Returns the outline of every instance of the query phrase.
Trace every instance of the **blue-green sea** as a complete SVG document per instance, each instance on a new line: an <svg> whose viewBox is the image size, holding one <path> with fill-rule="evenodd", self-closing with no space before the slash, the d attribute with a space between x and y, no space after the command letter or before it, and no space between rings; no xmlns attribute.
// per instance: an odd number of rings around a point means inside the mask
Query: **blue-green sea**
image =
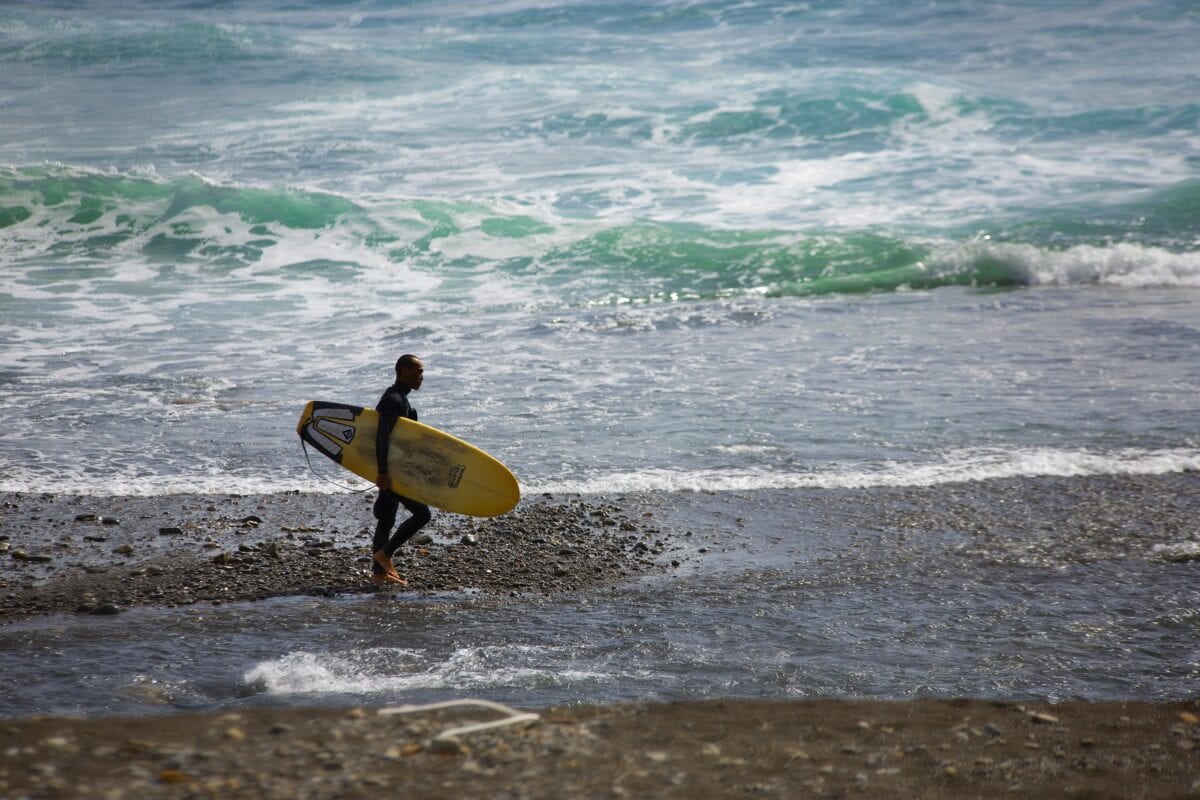
<svg viewBox="0 0 1200 800"><path fill-rule="evenodd" d="M0 2L0 492L104 496L343 491L321 478L365 486L327 462L311 474L293 429L307 399L373 405L401 352L423 357L427 381L414 400L423 420L483 447L514 469L526 495L638 496L675 509L683 527L722 527L742 555L628 591L537 604L440 598L432 608L329 600L320 627L288 627L289 603L220 611L221 622L186 634L202 677L173 679L180 706L220 705L254 692L281 703L489 692L519 703L672 697L939 694L1172 697L1193 693L1200 671L1197 560L1155 558L1161 552L1200 554L1200 532L1146 530L1153 546L1090 566L1066 555L1025 566L985 556L963 565L939 549L911 573L838 572L846 581L827 583L837 557L891 559L851 524L810 511L820 492L877 493L987 491L1017 481L1029 496L1070 490L1071 480L1165 480L1194 489L1200 458L1200 11L1191 0L1084 2L817 0L395 2L387 1ZM158 679L143 649L162 631L188 627L185 611L135 614L82 636L36 692L1 695L9 711L141 711L138 701L80 688L63 707L60 688ZM0 667L20 675L66 624L59 620L0 633ZM995 658L1022 662L998 678Z"/></svg>

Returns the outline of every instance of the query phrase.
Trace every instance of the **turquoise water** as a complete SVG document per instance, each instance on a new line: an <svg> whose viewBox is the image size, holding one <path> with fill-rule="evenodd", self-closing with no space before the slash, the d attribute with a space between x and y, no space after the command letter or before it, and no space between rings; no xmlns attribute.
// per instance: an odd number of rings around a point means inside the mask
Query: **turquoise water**
<svg viewBox="0 0 1200 800"><path fill-rule="evenodd" d="M1200 90L1200 15L1192 3L751 2L558 3L143 3L0 7L0 491L167 495L180 492L338 491L307 472L292 429L308 398L373 404L400 352L421 353L429 377L416 402L423 418L499 455L530 492L657 493L685 504L699 491L735 502L744 493L938 486L1052 476L1175 475L1200 468ZM1133 695L1178 693L1195 667L1150 611L1129 636L1153 636L1165 646L1134 669L1177 675L1175 684L1096 682L1106 650L1028 683L969 678L970 646L947 658L956 679L931 690ZM906 693L908 666L875 684L853 683L834 658L829 678L806 684L790 671L786 692ZM266 622L253 636L264 663L286 663L297 642L274 639ZM1114 578L1075 572L1047 588L1048 604ZM586 655L569 646L545 668L589 672ZM747 537L769 535L788 518L784 503ZM860 598L817 614L827 621L871 606ZM671 677L683 668L662 654L644 669ZM513 638L517 615L498 609L497 636ZM681 595L717 607L703 578ZM637 694L601 681L597 697ZM758 601L727 597L734 618ZM743 693L786 691L756 678ZM220 668L241 675L255 667L233 659ZM692 691L720 694L721 674ZM980 575L989 587L1021 578Z"/></svg>

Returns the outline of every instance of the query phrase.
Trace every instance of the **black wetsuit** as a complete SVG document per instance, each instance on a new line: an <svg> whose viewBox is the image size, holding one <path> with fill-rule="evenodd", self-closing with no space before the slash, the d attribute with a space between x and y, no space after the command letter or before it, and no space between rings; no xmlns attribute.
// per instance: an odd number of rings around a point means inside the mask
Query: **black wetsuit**
<svg viewBox="0 0 1200 800"><path fill-rule="evenodd" d="M382 489L374 505L374 515L377 521L373 543L374 551L383 551L390 557L410 538L431 520L431 512L427 505L401 496L388 489ZM380 416L376 445L378 471L382 474L387 470L388 451L390 434L397 421L402 418L417 420L417 413L408 400L409 388L398 384L393 384L384 392L376 406ZM411 514L389 537L396 520L399 505L403 505ZM374 574L381 574L384 568L373 562Z"/></svg>

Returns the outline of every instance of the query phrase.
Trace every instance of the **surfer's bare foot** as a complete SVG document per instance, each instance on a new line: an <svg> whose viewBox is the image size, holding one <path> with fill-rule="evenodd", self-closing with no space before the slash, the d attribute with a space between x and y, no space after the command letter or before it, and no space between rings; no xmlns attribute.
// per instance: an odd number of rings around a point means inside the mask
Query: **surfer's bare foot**
<svg viewBox="0 0 1200 800"><path fill-rule="evenodd" d="M391 585L396 585L407 586L407 581L397 575L390 575L385 573L383 574L376 574L372 576L373 583L378 586Z"/></svg>
<svg viewBox="0 0 1200 800"><path fill-rule="evenodd" d="M382 551L376 551L373 555L373 559L379 566L383 568L385 575L398 581L402 580L395 567L389 555Z"/></svg>

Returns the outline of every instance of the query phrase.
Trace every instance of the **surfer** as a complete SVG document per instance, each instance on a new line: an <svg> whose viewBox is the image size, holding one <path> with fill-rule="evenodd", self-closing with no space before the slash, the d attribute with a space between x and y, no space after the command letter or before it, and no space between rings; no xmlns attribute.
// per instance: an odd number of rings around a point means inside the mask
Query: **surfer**
<svg viewBox="0 0 1200 800"><path fill-rule="evenodd" d="M388 453L390 436L397 421L402 418L417 420L419 416L407 398L411 391L418 391L423 381L423 363L416 355L404 354L395 363L396 381L384 391L376 407L380 415L377 435L376 448L378 477L376 483L380 491L372 511L377 521L373 543L373 580L378 584L407 584L395 568L392 557L402 544L414 535L431 520L430 508L424 504L399 495L391 490L388 472ZM392 531L400 504L412 515Z"/></svg>

